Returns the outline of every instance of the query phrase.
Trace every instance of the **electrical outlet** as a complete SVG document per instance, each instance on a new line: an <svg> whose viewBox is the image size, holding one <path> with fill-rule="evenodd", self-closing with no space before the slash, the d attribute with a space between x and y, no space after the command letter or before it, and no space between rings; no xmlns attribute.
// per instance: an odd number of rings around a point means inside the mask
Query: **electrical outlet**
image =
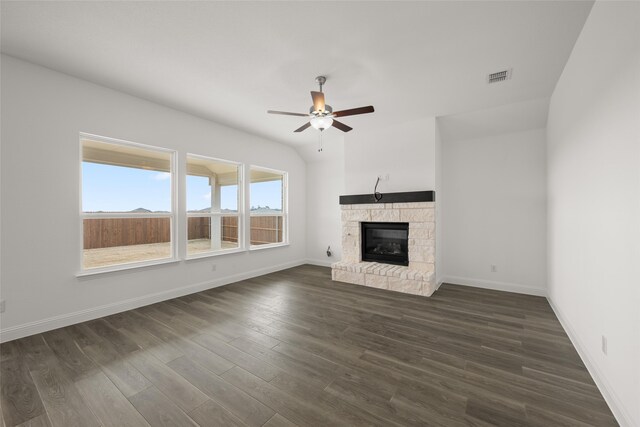
<svg viewBox="0 0 640 427"><path fill-rule="evenodd" d="M490 271L493 272L497 272L497 266L495 265L491 265L490 267Z"/></svg>
<svg viewBox="0 0 640 427"><path fill-rule="evenodd" d="M607 354L607 340L606 336L602 335L601 340L602 351L606 356Z"/></svg>
<svg viewBox="0 0 640 427"><path fill-rule="evenodd" d="M214 272L217 270L217 265L215 264L211 264L211 271Z"/></svg>
<svg viewBox="0 0 640 427"><path fill-rule="evenodd" d="M4 313L5 311L6 302L5 300L1 300L0 303L0 313Z"/></svg>

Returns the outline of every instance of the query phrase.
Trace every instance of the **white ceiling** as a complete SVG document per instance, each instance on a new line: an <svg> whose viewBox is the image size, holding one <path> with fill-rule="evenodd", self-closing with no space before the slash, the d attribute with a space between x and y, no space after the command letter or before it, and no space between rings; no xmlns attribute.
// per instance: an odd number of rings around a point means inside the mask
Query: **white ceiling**
<svg viewBox="0 0 640 427"><path fill-rule="evenodd" d="M2 52L66 73L295 146L317 141L317 132L310 130L296 135L292 131L304 123L304 118L266 115L267 108L306 113L311 103L309 90L316 90L314 77L322 73L329 78L325 88L327 101L336 110L374 104L376 113L342 119L356 131L363 126L375 127L437 115L447 115L549 97L591 8L592 1L426 2L5 2L1 4ZM486 85L486 74L513 66L513 78L503 84ZM333 128L324 133L340 133Z"/></svg>

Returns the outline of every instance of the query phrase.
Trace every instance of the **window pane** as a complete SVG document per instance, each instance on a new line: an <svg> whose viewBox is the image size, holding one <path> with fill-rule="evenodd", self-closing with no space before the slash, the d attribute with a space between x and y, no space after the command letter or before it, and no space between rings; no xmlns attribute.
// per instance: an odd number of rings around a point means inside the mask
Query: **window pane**
<svg viewBox="0 0 640 427"><path fill-rule="evenodd" d="M222 212L237 212L238 194L238 185L229 185L227 186L221 186L221 208Z"/></svg>
<svg viewBox="0 0 640 427"><path fill-rule="evenodd" d="M283 199L283 173L278 173L270 172L252 168L251 171L250 196L251 212L253 214L278 213L282 213Z"/></svg>
<svg viewBox="0 0 640 427"><path fill-rule="evenodd" d="M172 153L163 151L85 138L81 140L82 146L82 209L85 214L100 213L127 213L128 218L83 218L83 269L89 269L145 261L170 258L172 254L171 230L172 198L171 180ZM167 213L167 217L136 218L137 214L152 213Z"/></svg>
<svg viewBox="0 0 640 427"><path fill-rule="evenodd" d="M211 212L211 188L209 184L209 177L204 177L191 175L187 175L187 208L188 212Z"/></svg>
<svg viewBox="0 0 640 427"><path fill-rule="evenodd" d="M256 214L273 213L282 213L282 180L274 180L274 181L251 183L250 192L251 190L251 212Z"/></svg>
<svg viewBox="0 0 640 427"><path fill-rule="evenodd" d="M251 237L250 241L251 245L258 245L278 243L283 242L283 217L274 215L262 215L258 216L250 217L251 229Z"/></svg>
<svg viewBox="0 0 640 427"><path fill-rule="evenodd" d="M215 216L213 217L192 217L188 218L188 235L187 254L191 255L220 250L238 248L238 216ZM213 235L210 231L213 230Z"/></svg>
<svg viewBox="0 0 640 427"><path fill-rule="evenodd" d="M250 186L250 206L251 220L250 241L252 245L258 245L280 243L284 241L284 224L283 209L285 197L284 190L284 173L263 170L259 168L252 168L250 175L251 179Z"/></svg>
<svg viewBox="0 0 640 427"><path fill-rule="evenodd" d="M83 219L83 268L87 269L122 264L162 259L171 257L171 219L167 217L161 218L108 218Z"/></svg>
<svg viewBox="0 0 640 427"><path fill-rule="evenodd" d="M238 209L238 202L239 174L240 166L234 163L191 155L187 155L187 212L194 213L234 214L232 215L219 215L188 218L188 231L187 254L192 255L221 250L238 248L238 237L239 223L237 215Z"/></svg>
<svg viewBox="0 0 640 427"><path fill-rule="evenodd" d="M239 165L231 163L192 156L187 157L187 209L189 213L208 212L237 213Z"/></svg>
<svg viewBox="0 0 640 427"><path fill-rule="evenodd" d="M83 145L82 180L82 208L84 212L130 212L134 213L165 212L171 212L171 154L166 152L159 152L132 147L101 142L84 140Z"/></svg>

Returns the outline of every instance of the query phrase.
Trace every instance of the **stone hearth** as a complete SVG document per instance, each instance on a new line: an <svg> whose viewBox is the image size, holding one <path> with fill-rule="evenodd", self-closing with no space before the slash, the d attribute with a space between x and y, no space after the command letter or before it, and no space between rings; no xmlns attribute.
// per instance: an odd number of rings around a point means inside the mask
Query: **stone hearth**
<svg viewBox="0 0 640 427"><path fill-rule="evenodd" d="M436 290L435 269L435 202L410 202L403 203L342 204L342 261L332 264L332 280L425 296L429 296ZM409 222L408 243L409 266L403 266L361 261L361 222Z"/></svg>

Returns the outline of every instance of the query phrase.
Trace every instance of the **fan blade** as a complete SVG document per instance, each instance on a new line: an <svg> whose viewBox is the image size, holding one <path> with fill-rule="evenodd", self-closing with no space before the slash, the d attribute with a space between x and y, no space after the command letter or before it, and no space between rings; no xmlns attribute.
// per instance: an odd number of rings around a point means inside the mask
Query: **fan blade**
<svg viewBox="0 0 640 427"><path fill-rule="evenodd" d="M344 132L348 132L352 130L352 128L346 125L345 124L334 119L332 123L332 126Z"/></svg>
<svg viewBox="0 0 640 427"><path fill-rule="evenodd" d="M365 106L367 107L363 107L346 110L335 112L333 114L334 117L340 117L356 115L370 113L374 112L374 107L372 106Z"/></svg>
<svg viewBox="0 0 640 427"><path fill-rule="evenodd" d="M308 122L302 126L294 131L295 132L301 132L305 130L311 126L310 122Z"/></svg>
<svg viewBox="0 0 640 427"><path fill-rule="evenodd" d="M324 111L325 109L325 100L323 92L311 91L311 95L313 100L314 110L315 111Z"/></svg>
<svg viewBox="0 0 640 427"><path fill-rule="evenodd" d="M274 114L285 115L296 116L307 117L310 115L308 114L296 113L290 112L276 111L272 110L268 110L267 113L270 114Z"/></svg>

